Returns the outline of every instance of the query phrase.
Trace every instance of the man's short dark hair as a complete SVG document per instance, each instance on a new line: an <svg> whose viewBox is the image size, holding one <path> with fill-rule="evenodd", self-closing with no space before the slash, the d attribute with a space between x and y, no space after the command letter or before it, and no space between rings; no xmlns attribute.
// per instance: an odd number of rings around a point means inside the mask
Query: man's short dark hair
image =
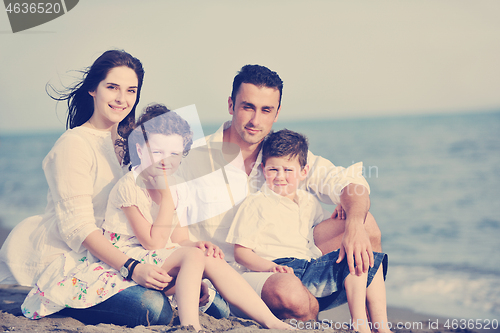
<svg viewBox="0 0 500 333"><path fill-rule="evenodd" d="M308 140L304 135L285 129L279 131L270 133L263 142L262 153L262 162L264 166L268 158L275 157L287 157L290 159L297 157L302 170L306 166L307 162L308 148Z"/></svg>
<svg viewBox="0 0 500 333"><path fill-rule="evenodd" d="M279 90L280 95L278 109L281 104L281 100L283 87L283 82L279 76L276 72L272 71L266 67L258 65L244 65L235 77L233 81L233 87L231 95L231 98L233 102L233 107L236 100L236 96L239 90L242 83L249 83L254 85L258 87L262 87L273 88Z"/></svg>

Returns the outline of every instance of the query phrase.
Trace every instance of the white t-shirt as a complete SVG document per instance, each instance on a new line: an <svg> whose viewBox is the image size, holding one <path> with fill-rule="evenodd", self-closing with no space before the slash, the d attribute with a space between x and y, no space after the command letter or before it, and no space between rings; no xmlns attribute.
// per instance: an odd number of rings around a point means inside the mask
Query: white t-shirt
<svg viewBox="0 0 500 333"><path fill-rule="evenodd" d="M242 203L235 217L226 239L228 243L237 244L249 248L261 257L270 261L280 258L291 257L307 260L320 257L323 253L315 246L313 234L313 227L331 216L310 193L302 190L297 190L296 202L287 197L274 193L265 183L259 192L251 195Z"/></svg>

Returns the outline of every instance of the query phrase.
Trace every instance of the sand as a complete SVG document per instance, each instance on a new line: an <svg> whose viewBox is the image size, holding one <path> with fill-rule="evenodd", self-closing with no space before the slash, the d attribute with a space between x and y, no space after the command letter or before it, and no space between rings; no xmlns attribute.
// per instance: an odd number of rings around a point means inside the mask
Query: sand
<svg viewBox="0 0 500 333"><path fill-rule="evenodd" d="M22 315L20 307L24 299L31 288L13 285L0 285L0 332L105 332L173 332L194 331L193 327L183 327L179 325L178 317L174 316L171 324L167 326L150 326L148 327L140 326L133 328L129 328L121 326L105 324L93 325L86 325L75 319L61 316L56 314L37 320L31 320L26 318ZM262 327L254 321L235 318L218 320L204 314L200 314L201 323L204 328L212 332L232 331L233 332L248 332L261 329Z"/></svg>
<svg viewBox="0 0 500 333"><path fill-rule="evenodd" d="M181 326L176 315L168 326L140 326L133 328L108 324L86 325L75 319L56 314L37 320L31 320L24 317L21 311L21 304L31 288L14 285L0 285L0 332L92 332L165 332L180 333L189 331L194 332L194 328ZM417 314L409 310L397 308L388 308L388 316L393 325L393 331L399 333L444 333L448 332L461 333L474 332L466 329L449 330L443 327L447 319ZM342 328L342 323L348 322L350 317L347 306L343 306L320 313L318 322L301 323L288 321L292 326L306 330L311 333L323 331L343 333L349 331ZM200 312L200 321L203 328L209 332L223 332L248 333L262 330L264 328L254 321L231 317L227 319L215 319ZM7 236L8 231L0 228L0 247ZM500 329L495 330L483 330L479 333L500 333ZM285 332L281 330L265 330L270 333ZM395 328L399 322L403 325L401 329Z"/></svg>
<svg viewBox="0 0 500 333"><path fill-rule="evenodd" d="M0 285L0 332L112 332L165 332L180 333L189 331L194 332L194 328L180 326L178 319L175 315L169 326L140 326L133 328L107 324L91 325L86 325L75 319L56 314L37 320L29 320L22 315L20 307L26 295L31 288L13 285ZM429 320L434 324L437 319L429 316L419 315L403 309L389 308L389 320L395 325L400 322L412 327L392 330L398 333L420 333L473 332L469 330L448 330L443 327L445 320L441 319L437 327L429 327ZM320 313L319 322L302 323L287 321L293 326L313 333L323 331L343 333L349 331L341 327L341 323L349 320L349 315L346 307L341 307L336 309ZM259 331L264 328L254 321L231 317L227 319L215 319L200 312L200 321L203 328L209 332L223 332L246 333ZM280 330L265 330L271 333L284 332Z"/></svg>

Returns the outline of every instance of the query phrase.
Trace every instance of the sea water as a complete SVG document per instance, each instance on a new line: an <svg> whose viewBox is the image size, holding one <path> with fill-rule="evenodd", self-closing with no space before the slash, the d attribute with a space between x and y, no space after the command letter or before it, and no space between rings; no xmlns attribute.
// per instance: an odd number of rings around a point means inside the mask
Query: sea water
<svg viewBox="0 0 500 333"><path fill-rule="evenodd" d="M364 174L371 187L371 211L383 232L383 251L389 254L389 269L386 283L388 304L412 309L420 313L459 318L486 319L500 319L500 174L500 113L484 113L432 116L416 116L339 120L315 120L274 124L274 130L286 128L305 134L309 139L311 151L328 159L337 165L346 166L360 161L364 162ZM61 133L0 135L0 225L10 229L25 217L42 213L46 204L47 186L41 167L42 160ZM206 134L214 132L219 126L203 126Z"/></svg>

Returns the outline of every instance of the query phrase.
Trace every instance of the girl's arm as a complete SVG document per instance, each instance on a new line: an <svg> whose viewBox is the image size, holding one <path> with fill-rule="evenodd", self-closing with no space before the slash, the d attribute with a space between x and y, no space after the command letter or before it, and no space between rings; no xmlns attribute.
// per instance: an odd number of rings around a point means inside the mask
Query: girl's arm
<svg viewBox="0 0 500 333"><path fill-rule="evenodd" d="M192 241L189 240L189 236L188 227L183 227L179 224L177 224L177 225L173 232L172 231L171 240L173 243L177 243L184 246L191 246Z"/></svg>
<svg viewBox="0 0 500 333"><path fill-rule="evenodd" d="M285 266L280 266L273 262L263 258L256 254L252 249L242 246L238 244L234 244L234 254L236 262L255 272L272 272L293 273L293 269L289 267Z"/></svg>
<svg viewBox="0 0 500 333"><path fill-rule="evenodd" d="M82 245L90 251L95 256L115 269L119 271L124 264L130 258L114 246L104 236L101 230L96 230L87 236ZM137 283L147 288L149 288L161 290L167 286L172 279L163 268L154 265L144 264L138 264L133 272L132 279Z"/></svg>
<svg viewBox="0 0 500 333"><path fill-rule="evenodd" d="M160 207L158 215L153 224L147 221L142 214L137 206L121 207L122 210L125 214L136 236L143 247L147 250L154 250L164 248L168 242L170 235L175 207L169 187L162 189L155 190L160 193L161 197Z"/></svg>
<svg viewBox="0 0 500 333"><path fill-rule="evenodd" d="M183 207L183 205L177 205L184 208L178 208L177 211L178 223L172 234L171 238L172 242L177 243L182 246L191 247L197 247L204 251L207 256L219 257L222 259L224 258L224 254L219 247L207 241L202 241L194 242L189 239L189 232L187 224L187 207Z"/></svg>
<svg viewBox="0 0 500 333"><path fill-rule="evenodd" d="M177 243L182 246L191 247L197 247L204 251L207 256L220 257L218 258L224 259L224 254L220 248L212 243L208 241L200 241L196 242L189 240L189 234L187 226L183 227L179 223L174 230L171 237L172 242Z"/></svg>

